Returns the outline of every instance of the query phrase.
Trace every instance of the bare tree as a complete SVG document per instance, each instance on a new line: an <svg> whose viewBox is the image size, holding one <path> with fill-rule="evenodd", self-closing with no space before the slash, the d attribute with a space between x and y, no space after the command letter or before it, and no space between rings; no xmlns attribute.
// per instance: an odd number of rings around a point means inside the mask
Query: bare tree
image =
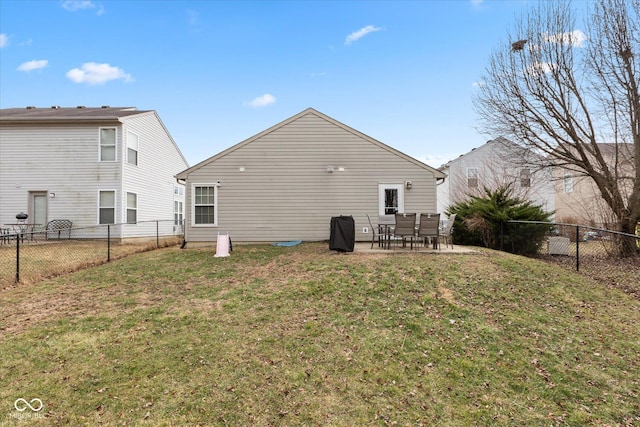
<svg viewBox="0 0 640 427"><path fill-rule="evenodd" d="M591 178L615 217L620 231L633 233L640 218L640 96L638 92L640 71L640 0L600 0L589 4L583 33L575 24L578 12L568 0L550 2L542 1L527 14L519 19L507 43L491 55L483 84L474 100L483 131L491 135L503 135L518 143L546 156L554 165ZM618 158L624 152L631 153L632 168L622 166ZM613 159L603 153L603 145L614 146Z"/></svg>

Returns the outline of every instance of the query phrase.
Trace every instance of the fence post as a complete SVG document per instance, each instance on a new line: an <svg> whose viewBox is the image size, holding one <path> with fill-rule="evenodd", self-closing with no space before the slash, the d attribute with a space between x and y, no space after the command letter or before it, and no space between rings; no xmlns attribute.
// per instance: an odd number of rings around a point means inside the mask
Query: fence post
<svg viewBox="0 0 640 427"><path fill-rule="evenodd" d="M576 225L576 271L579 271L579 229L579 225Z"/></svg>
<svg viewBox="0 0 640 427"><path fill-rule="evenodd" d="M16 233L16 283L20 283L20 240L18 235Z"/></svg>
<svg viewBox="0 0 640 427"><path fill-rule="evenodd" d="M156 220L156 247L159 248L159 220Z"/></svg>
<svg viewBox="0 0 640 427"><path fill-rule="evenodd" d="M110 225L107 225L107 253L107 262L110 262Z"/></svg>

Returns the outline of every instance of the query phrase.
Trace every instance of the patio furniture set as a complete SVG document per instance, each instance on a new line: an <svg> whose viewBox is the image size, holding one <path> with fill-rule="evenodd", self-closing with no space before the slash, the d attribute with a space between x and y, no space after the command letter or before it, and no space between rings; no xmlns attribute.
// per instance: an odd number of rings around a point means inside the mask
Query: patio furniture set
<svg viewBox="0 0 640 427"><path fill-rule="evenodd" d="M32 241L38 236L43 235L47 240L54 239L71 238L72 221L68 220L55 219L48 222L44 230L40 231L35 231L35 229L42 224L31 223L27 223L26 218L18 218L18 222L4 225L0 227L0 244L10 243L17 239L20 243L24 243L25 239Z"/></svg>
<svg viewBox="0 0 640 427"><path fill-rule="evenodd" d="M413 251L415 241L416 250L422 245L426 246L431 245L433 249L440 249L440 243L441 239L453 248L451 233L455 220L456 214L451 215L447 220L441 222L440 217L440 213L422 213L419 215L415 213L398 213L391 215L383 215L379 216L378 221L374 226L370 216L367 214L372 233L371 249L376 242L380 248L388 249L395 248L401 244L405 248L408 240Z"/></svg>

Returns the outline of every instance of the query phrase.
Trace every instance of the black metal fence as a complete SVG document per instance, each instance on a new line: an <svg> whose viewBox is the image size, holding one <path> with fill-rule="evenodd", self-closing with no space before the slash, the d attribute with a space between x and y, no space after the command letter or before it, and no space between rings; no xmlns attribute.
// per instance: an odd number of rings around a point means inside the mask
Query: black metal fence
<svg viewBox="0 0 640 427"><path fill-rule="evenodd" d="M529 236L536 239L537 251L534 256L566 267L597 279L611 285L619 287L640 297L640 236L626 233L589 226L573 224L524 221L508 221L503 224L501 236L501 247L507 251L511 235L521 239ZM544 237L539 239L541 229Z"/></svg>
<svg viewBox="0 0 640 427"><path fill-rule="evenodd" d="M0 288L19 282L32 282L90 266L104 263L130 254L178 244L183 241L184 229L182 224L176 225L173 220L140 221L134 224L116 224L77 228L60 228L53 230L16 230L0 235Z"/></svg>

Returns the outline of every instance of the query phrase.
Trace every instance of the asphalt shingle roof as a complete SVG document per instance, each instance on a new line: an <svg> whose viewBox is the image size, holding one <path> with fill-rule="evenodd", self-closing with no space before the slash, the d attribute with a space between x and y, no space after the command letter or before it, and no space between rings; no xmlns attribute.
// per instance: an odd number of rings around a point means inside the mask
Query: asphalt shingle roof
<svg viewBox="0 0 640 427"><path fill-rule="evenodd" d="M33 107L0 109L0 121L22 121L55 120L116 120L123 117L145 113L152 110L139 111L134 107L113 107L105 106L97 108L83 107L61 107L55 106L47 108L39 108Z"/></svg>

